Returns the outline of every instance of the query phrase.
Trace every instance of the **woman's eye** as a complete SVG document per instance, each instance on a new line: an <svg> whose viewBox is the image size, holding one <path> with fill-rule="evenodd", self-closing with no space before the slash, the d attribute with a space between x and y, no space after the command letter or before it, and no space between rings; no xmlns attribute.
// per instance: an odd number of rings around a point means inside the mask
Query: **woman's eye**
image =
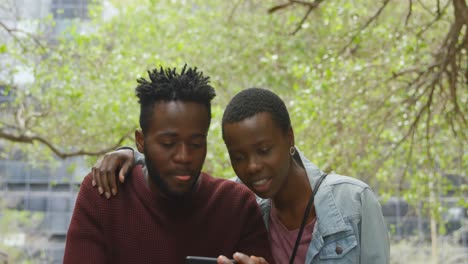
<svg viewBox="0 0 468 264"><path fill-rule="evenodd" d="M244 158L244 156L242 155L233 155L232 160L238 162L243 160Z"/></svg>
<svg viewBox="0 0 468 264"><path fill-rule="evenodd" d="M260 154L268 154L270 152L270 148L261 148L259 151Z"/></svg>

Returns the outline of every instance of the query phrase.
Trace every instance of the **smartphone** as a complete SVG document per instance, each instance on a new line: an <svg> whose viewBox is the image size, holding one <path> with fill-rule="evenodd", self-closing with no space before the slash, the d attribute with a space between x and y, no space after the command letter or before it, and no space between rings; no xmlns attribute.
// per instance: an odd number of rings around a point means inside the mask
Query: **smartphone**
<svg viewBox="0 0 468 264"><path fill-rule="evenodd" d="M208 257L192 256L187 256L186 259L185 263L188 264L217 264L217 258ZM231 263L236 264L236 263L233 259Z"/></svg>

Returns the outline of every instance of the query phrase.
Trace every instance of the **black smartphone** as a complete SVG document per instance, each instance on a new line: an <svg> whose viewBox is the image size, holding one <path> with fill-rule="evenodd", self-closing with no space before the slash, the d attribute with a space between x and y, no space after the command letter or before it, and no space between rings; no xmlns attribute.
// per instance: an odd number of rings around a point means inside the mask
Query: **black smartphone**
<svg viewBox="0 0 468 264"><path fill-rule="evenodd" d="M217 258L208 257L192 256L187 256L186 259L185 263L188 264L217 264ZM231 263L236 264L236 263L233 259Z"/></svg>

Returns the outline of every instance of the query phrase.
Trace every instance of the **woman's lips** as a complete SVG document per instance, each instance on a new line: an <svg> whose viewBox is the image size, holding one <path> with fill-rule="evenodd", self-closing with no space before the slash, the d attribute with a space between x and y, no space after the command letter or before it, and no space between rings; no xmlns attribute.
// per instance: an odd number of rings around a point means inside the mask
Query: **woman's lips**
<svg viewBox="0 0 468 264"><path fill-rule="evenodd" d="M252 182L252 187L256 192L261 193L266 192L270 187L270 183L271 185L272 179L270 178L266 178Z"/></svg>

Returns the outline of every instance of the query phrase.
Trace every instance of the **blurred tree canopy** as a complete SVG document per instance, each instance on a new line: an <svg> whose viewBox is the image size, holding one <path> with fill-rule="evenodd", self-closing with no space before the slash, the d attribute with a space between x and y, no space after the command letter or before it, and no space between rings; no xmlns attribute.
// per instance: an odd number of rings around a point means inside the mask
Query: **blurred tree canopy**
<svg viewBox="0 0 468 264"><path fill-rule="evenodd" d="M148 0L112 1L92 3L87 21L69 21L70 26L58 35L53 17L29 22L37 26L38 32L31 33L1 22L0 31L10 36L7 41L0 42L0 84L12 99L1 103L0 137L14 149L22 149L29 159L57 157L65 158L78 155L97 156L124 144L133 146L133 132L138 126L138 107L134 91L137 78L146 75L145 71L160 66L182 67L184 63L198 67L209 76L219 95L214 99L212 124L205 170L219 177L234 177L220 134L220 121L224 106L235 93L247 87L266 87L276 92L287 102L296 136L296 145L323 169L361 178L388 195L398 192L410 200L427 196L435 182L438 192L466 192L467 188L453 188L442 176L448 173L466 175L468 162L466 157L468 82L468 8L465 0L351 1L347 0L283 1ZM18 85L17 79L26 71L32 80Z"/></svg>

